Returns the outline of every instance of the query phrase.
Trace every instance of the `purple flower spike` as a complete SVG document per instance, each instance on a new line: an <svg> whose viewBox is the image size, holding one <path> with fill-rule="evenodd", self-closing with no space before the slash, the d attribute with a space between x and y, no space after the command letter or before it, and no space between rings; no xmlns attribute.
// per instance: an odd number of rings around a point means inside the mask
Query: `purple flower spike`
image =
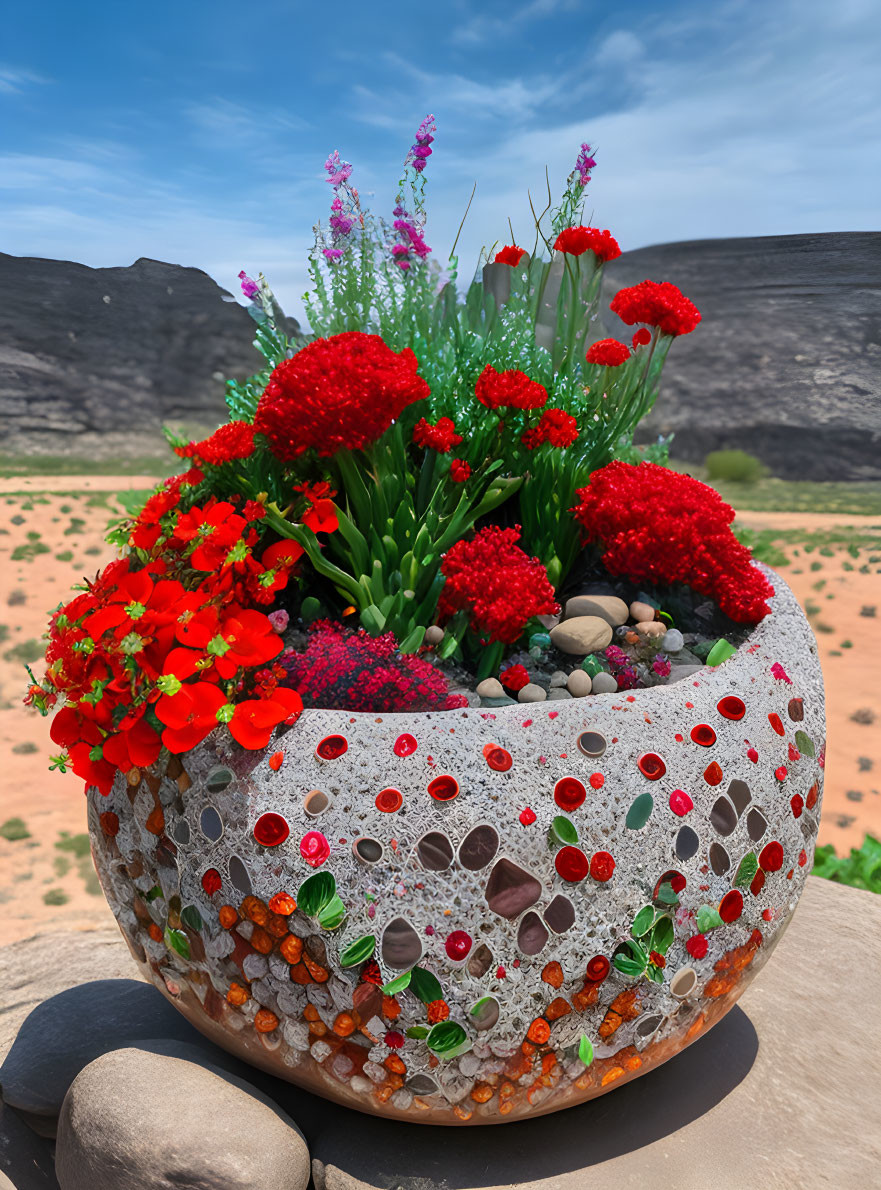
<svg viewBox="0 0 881 1190"><path fill-rule="evenodd" d="M596 166L596 161L592 155L593 150L588 143L583 143L576 161L576 170L579 175L579 184L583 187L587 185L590 180L591 175L590 171Z"/></svg>
<svg viewBox="0 0 881 1190"><path fill-rule="evenodd" d="M328 174L326 181L333 186L336 187L347 181L351 174L353 169L352 164L340 158L339 150L334 150L325 163L325 169Z"/></svg>
<svg viewBox="0 0 881 1190"><path fill-rule="evenodd" d="M259 293L259 287L243 270L238 274L241 284L241 289L244 295L250 300L254 300Z"/></svg>

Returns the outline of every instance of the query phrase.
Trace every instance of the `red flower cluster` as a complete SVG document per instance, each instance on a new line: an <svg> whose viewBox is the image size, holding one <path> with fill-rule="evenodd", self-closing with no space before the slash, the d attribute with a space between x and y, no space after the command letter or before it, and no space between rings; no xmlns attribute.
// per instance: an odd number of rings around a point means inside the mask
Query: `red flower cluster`
<svg viewBox="0 0 881 1190"><path fill-rule="evenodd" d="M319 621L311 627L306 652L286 654L280 662L287 674L284 682L297 689L306 706L383 713L453 709L467 703L463 696L449 695L445 676L427 661L412 655L401 655L392 632L373 638L362 629L350 632L337 622Z"/></svg>
<svg viewBox="0 0 881 1190"><path fill-rule="evenodd" d="M439 618L444 619L461 610L468 611L473 629L487 634L491 640L512 644L521 636L529 620L538 615L556 613L559 609L545 569L537 558L531 558L515 544L520 538L520 527L507 529L491 526L480 530L470 541L459 541L445 553L441 568L446 580L439 599Z"/></svg>
<svg viewBox="0 0 881 1190"><path fill-rule="evenodd" d="M525 250L515 245L506 245L495 254L494 263L502 263L514 267L518 266L521 260L526 254Z"/></svg>
<svg viewBox="0 0 881 1190"><path fill-rule="evenodd" d="M615 259L621 255L620 247L609 231L580 226L563 229L559 234L554 245L555 250L578 256L589 250L593 252L599 262L604 263Z"/></svg>
<svg viewBox="0 0 881 1190"><path fill-rule="evenodd" d="M635 466L615 461L591 475L590 484L576 493L581 503L572 511L583 528L586 541L600 541L604 547L603 563L611 574L624 574L633 581L665 585L681 583L714 599L723 612L737 622L755 623L771 611L766 601L773 593L773 587L751 561L750 554L729 529L735 513L714 490L688 476L645 462Z"/></svg>
<svg viewBox="0 0 881 1190"><path fill-rule="evenodd" d="M586 354L586 361L591 364L595 364L607 367L616 367L625 363L630 357L630 349L624 344L613 338L608 338L596 342L589 348Z"/></svg>
<svg viewBox="0 0 881 1190"><path fill-rule="evenodd" d="M505 689L516 693L528 684L530 680L528 672L522 664L512 665L501 671L499 678L502 685Z"/></svg>
<svg viewBox="0 0 881 1190"><path fill-rule="evenodd" d="M448 417L441 417L435 425L431 425L425 418L421 418L415 425L413 433L413 441L418 447L434 449L440 453L447 453L455 446L462 442L462 437L456 433L456 428L452 419Z"/></svg>
<svg viewBox="0 0 881 1190"><path fill-rule="evenodd" d="M450 467L450 477L454 483L465 483L471 477L471 468L467 461L457 458L452 460Z"/></svg>
<svg viewBox="0 0 881 1190"><path fill-rule="evenodd" d="M175 453L184 458L193 458L203 465L220 466L224 463L249 457L254 452L254 427L243 421L233 421L222 426L207 438L199 442L192 442L185 446L175 448Z"/></svg>
<svg viewBox="0 0 881 1190"><path fill-rule="evenodd" d="M487 365L475 384L475 395L480 402L492 410L504 407L524 409L544 408L549 395L543 385L530 379L526 374L518 370L497 371L492 365Z"/></svg>
<svg viewBox="0 0 881 1190"><path fill-rule="evenodd" d="M620 290L610 304L610 309L628 325L640 323L658 327L663 335L677 336L691 333L702 318L696 306L674 285L668 282L657 283L647 280L636 285Z"/></svg>
<svg viewBox="0 0 881 1190"><path fill-rule="evenodd" d="M283 461L290 462L312 447L322 456L330 456L342 449L364 449L379 438L409 405L430 395L427 383L417 375L418 363L410 348L394 353L379 336L355 332L347 332L314 341L275 368L257 409L254 430L266 436L272 452Z"/></svg>
<svg viewBox="0 0 881 1190"><path fill-rule="evenodd" d="M130 538L130 545L135 548L147 551L151 550L163 533L162 525L163 519L177 508L184 488L197 485L204 479L204 475L195 467L187 472L168 478L148 499L134 524Z"/></svg>
<svg viewBox="0 0 881 1190"><path fill-rule="evenodd" d="M640 345L648 345L651 341L652 336L650 331L645 327L640 327L634 334L632 338L632 346L635 351Z"/></svg>
<svg viewBox="0 0 881 1190"><path fill-rule="evenodd" d="M570 446L577 440L579 432L577 420L574 416L558 408L545 409L537 425L533 428L526 430L521 437L521 443L529 450L534 450L546 442L553 447L561 449Z"/></svg>

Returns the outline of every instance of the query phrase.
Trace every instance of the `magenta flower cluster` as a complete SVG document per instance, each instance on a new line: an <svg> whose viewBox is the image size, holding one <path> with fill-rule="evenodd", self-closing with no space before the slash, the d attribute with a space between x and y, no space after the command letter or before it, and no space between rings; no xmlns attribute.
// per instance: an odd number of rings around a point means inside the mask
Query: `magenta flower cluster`
<svg viewBox="0 0 881 1190"><path fill-rule="evenodd" d="M422 231L409 215L404 207L399 203L395 208L393 213L395 217L393 226L398 235L398 241L391 247L391 252L396 264L404 271L409 269L414 259L425 259L431 250L424 240Z"/></svg>
<svg viewBox="0 0 881 1190"><path fill-rule="evenodd" d="M417 130L415 137L415 143L411 146L404 165L409 165L418 173L422 173L427 163L427 159L432 153L430 146L434 139L434 134L437 130L433 115L429 114L422 122Z"/></svg>
<svg viewBox="0 0 881 1190"><path fill-rule="evenodd" d="M241 289L245 297L252 301L256 299L259 293L259 285L242 270L238 275L241 285Z"/></svg>
<svg viewBox="0 0 881 1190"><path fill-rule="evenodd" d="M334 187L334 193L329 222L331 233L331 247L326 246L321 250L328 262L333 263L340 260L344 255L347 239L355 225L356 221L354 212L357 200L357 192L348 183L353 170L352 164L342 159L337 149L325 161L325 169L328 175L326 181Z"/></svg>
<svg viewBox="0 0 881 1190"><path fill-rule="evenodd" d="M575 168L579 175L579 184L583 187L587 185L591 177L591 171L596 165L596 160L592 157L593 150L588 143L583 143L577 159Z"/></svg>

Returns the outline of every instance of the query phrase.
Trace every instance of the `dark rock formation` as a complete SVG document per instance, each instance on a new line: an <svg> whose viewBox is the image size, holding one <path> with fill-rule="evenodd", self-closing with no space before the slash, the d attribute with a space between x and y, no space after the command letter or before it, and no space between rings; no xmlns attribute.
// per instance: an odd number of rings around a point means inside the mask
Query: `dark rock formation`
<svg viewBox="0 0 881 1190"><path fill-rule="evenodd" d="M848 480L881 479L881 232L707 240L654 246L627 253L606 267L603 319L610 333L629 343L632 331L608 311L608 301L619 288L647 279L672 281L697 304L704 318L697 330L673 344L664 370L659 401L637 435L638 442L674 431L673 457L698 462L711 450L737 447L760 457L775 475L789 479Z"/></svg>

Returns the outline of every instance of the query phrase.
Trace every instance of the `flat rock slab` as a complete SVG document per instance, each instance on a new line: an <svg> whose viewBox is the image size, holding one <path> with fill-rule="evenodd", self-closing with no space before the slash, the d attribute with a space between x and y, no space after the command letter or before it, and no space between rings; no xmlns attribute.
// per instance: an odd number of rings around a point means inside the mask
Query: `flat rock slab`
<svg viewBox="0 0 881 1190"><path fill-rule="evenodd" d="M881 1097L881 1058L874 1040L881 1009L881 955L865 941L881 935L881 898L811 877L789 932L742 1002L715 1029L670 1063L599 1099L531 1121L481 1128L429 1128L377 1119L324 1102L241 1064L200 1037L185 1045L177 1034L163 1040L133 1042L142 1051L178 1056L239 1075L271 1097L302 1129L311 1144L315 1190L474 1190L516 1186L524 1190L582 1190L658 1186L687 1190L733 1190L759 1184L766 1190L864 1190L876 1184L881 1145L876 1113ZM0 971L21 973L17 988L0 979L0 1015L22 1015L21 999L31 1003L38 991L41 953L49 991L59 978L53 970L59 954L59 939L17 943L0 952ZM19 1180L7 1164L10 1144L0 1136L0 1166L22 1190L54 1183ZM93 951L80 950L80 980L94 979ZM121 969L132 970L122 938L114 942ZM195 1122L207 1108L200 1103L193 1108ZM142 985L142 991L162 1002L160 994ZM75 974L69 956L64 979ZM104 1048L128 1044L122 1038Z"/></svg>

